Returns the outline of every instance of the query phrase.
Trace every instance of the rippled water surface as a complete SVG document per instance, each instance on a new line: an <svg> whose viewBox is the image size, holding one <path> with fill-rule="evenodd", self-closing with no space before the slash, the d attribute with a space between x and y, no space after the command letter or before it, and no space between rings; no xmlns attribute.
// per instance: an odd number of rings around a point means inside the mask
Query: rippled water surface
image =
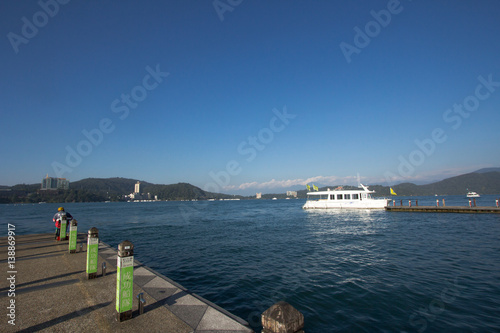
<svg viewBox="0 0 500 333"><path fill-rule="evenodd" d="M126 239L135 243L135 258L249 322L256 331L260 331L260 314L277 301L286 300L305 315L306 332L331 332L354 331L360 332L395 331L419 332L500 331L500 215L474 214L394 213L382 211L302 211L303 200L247 201L65 204L65 208L79 221L79 231L85 231L94 226L99 229L101 240L113 246ZM52 216L60 205L43 204L39 205L0 205L0 219L6 236L6 223L15 224L18 234L53 232ZM446 197L446 205L468 205L464 197ZM421 197L418 204L435 204L435 197ZM479 203L494 205L494 197L477 199Z"/></svg>

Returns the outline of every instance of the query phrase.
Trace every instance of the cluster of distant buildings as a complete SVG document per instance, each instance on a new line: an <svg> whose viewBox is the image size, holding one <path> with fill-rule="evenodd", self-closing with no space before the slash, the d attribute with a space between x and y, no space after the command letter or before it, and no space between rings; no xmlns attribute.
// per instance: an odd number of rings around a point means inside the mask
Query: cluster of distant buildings
<svg viewBox="0 0 500 333"><path fill-rule="evenodd" d="M68 190L70 182L65 178L55 178L47 176L41 180L41 190Z"/></svg>
<svg viewBox="0 0 500 333"><path fill-rule="evenodd" d="M141 184L138 180L134 187L134 192L130 194L125 196L127 198L131 201L151 201L153 200L158 201L158 196L156 195L155 194L154 199L150 193L141 193Z"/></svg>
<svg viewBox="0 0 500 333"><path fill-rule="evenodd" d="M287 191L286 194L287 197L292 197L297 198L297 191ZM258 193L256 193L256 199L261 199L262 197L262 193L260 192Z"/></svg>

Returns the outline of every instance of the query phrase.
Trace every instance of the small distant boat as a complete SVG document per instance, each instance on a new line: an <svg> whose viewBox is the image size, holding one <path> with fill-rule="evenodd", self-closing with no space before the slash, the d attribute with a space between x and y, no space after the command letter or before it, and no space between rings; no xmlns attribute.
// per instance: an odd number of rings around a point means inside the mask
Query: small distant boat
<svg viewBox="0 0 500 333"><path fill-rule="evenodd" d="M388 204L389 199L376 199L371 196L376 191L368 190L368 186L360 185L361 190L344 190L341 186L333 190L307 192L308 198L302 209L384 209Z"/></svg>
<svg viewBox="0 0 500 333"><path fill-rule="evenodd" d="M477 193L472 191L470 191L467 193L467 197L470 198L478 198L481 196Z"/></svg>
<svg viewBox="0 0 500 333"><path fill-rule="evenodd" d="M275 197L273 197L272 200L277 200L277 198Z"/></svg>

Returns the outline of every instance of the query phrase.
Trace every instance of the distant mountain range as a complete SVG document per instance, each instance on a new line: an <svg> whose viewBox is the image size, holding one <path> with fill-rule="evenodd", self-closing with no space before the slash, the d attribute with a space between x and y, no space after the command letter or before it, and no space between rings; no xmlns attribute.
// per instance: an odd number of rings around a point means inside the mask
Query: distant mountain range
<svg viewBox="0 0 500 333"><path fill-rule="evenodd" d="M111 201L122 201L129 200L124 196L133 193L137 179L118 178L89 178L78 181L72 182L69 190L52 190L40 191L41 184L21 184L10 187L8 186L0 186L0 203L35 202L88 202ZM207 192L193 185L186 183L182 183L166 185L159 185L141 181L141 193L150 194L151 199L157 196L159 200L192 200L227 199L242 198L244 197L225 194Z"/></svg>
<svg viewBox="0 0 500 333"><path fill-rule="evenodd" d="M74 202L115 201L126 200L124 196L133 192L137 180L124 178L89 178L78 181L72 182L69 190L47 191L40 191L40 184L22 184L11 186L0 186L0 203L35 202ZM500 168L486 168L469 173L449 178L426 185L418 185L411 183L402 183L391 187L399 196L432 195L465 195L468 190L477 192L481 194L500 194ZM166 185L159 185L141 181L141 193L149 193L153 198L157 196L159 200L177 200L240 199L251 199L255 196L246 197L242 196L208 192L188 183L182 183ZM375 190L377 196L390 196L390 187L379 185L371 185L370 189ZM286 194L281 193L277 194L264 194L262 199L277 198L285 198ZM308 190L297 190L298 198L305 198ZM320 190L337 187L338 185L320 187ZM350 186L344 186L344 188L357 188Z"/></svg>

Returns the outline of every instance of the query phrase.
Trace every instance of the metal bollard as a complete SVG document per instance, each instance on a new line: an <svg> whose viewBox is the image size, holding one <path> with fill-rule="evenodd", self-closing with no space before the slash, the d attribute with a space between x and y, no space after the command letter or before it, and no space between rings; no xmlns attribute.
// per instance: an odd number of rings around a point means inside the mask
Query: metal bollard
<svg viewBox="0 0 500 333"><path fill-rule="evenodd" d="M80 247L79 245L80 249L79 252L82 252L83 250L83 243L80 243Z"/></svg>
<svg viewBox="0 0 500 333"><path fill-rule="evenodd" d="M93 227L88 231L87 250L87 256L86 271L88 279L92 279L97 277L98 255L98 245L99 241L98 234L98 228Z"/></svg>
<svg viewBox="0 0 500 333"><path fill-rule="evenodd" d="M144 306L146 302L143 296L143 293L140 293L136 296L138 300L138 307L139 315L143 314L144 310Z"/></svg>
<svg viewBox="0 0 500 333"><path fill-rule="evenodd" d="M69 253L76 253L77 241L77 221L73 219L70 223L69 240Z"/></svg>
<svg viewBox="0 0 500 333"><path fill-rule="evenodd" d="M107 269L106 264L104 261L102 264L102 275L103 277L106 276L106 271Z"/></svg>
<svg viewBox="0 0 500 333"><path fill-rule="evenodd" d="M133 292L133 266L134 262L133 251L134 246L131 241L126 240L118 245L117 270L116 306L117 316L117 321L121 322L132 318Z"/></svg>
<svg viewBox="0 0 500 333"><path fill-rule="evenodd" d="M60 231L60 240L66 240L67 222L66 214L64 212L62 215L61 213L60 224L61 222Z"/></svg>

